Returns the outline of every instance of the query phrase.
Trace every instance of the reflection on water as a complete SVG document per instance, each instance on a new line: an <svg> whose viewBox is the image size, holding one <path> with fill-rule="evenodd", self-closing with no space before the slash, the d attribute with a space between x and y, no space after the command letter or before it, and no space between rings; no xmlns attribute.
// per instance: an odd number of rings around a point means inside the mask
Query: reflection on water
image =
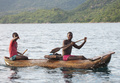
<svg viewBox="0 0 120 83"><path fill-rule="evenodd" d="M80 23L72 24L66 23L68 24L0 24L0 75L0 83L35 83L33 82L40 83L90 83L115 83L113 82L119 83L120 81L119 69L120 69L119 63L120 63L120 35L120 23ZM43 59L44 55L48 55L50 51L54 48L59 47L63 46L62 45L63 40L67 38L66 35L69 31L73 32L74 36L73 41L76 41L85 37L87 37L88 38L86 43L82 49L78 50L73 48L72 53L74 55L83 55L88 58L91 58L95 56L101 55L110 51L114 51L116 52L112 57L110 62L108 66L109 67L104 69L90 70L70 69L65 69L67 68L61 69L52 69L37 67L13 68L10 68L6 67L4 61L3 57L5 56L9 56L8 49L10 41L12 37L11 36L13 32L18 32L21 39L19 40L18 41L18 51L22 52L26 49L29 49L28 50L25 55L26 55L31 59ZM61 54L61 50L57 53ZM79 45L83 42L79 42L78 45Z"/></svg>
<svg viewBox="0 0 120 83"><path fill-rule="evenodd" d="M109 67L100 67L102 68L93 69L93 72L103 72L107 74L111 73L109 72L111 71L107 68Z"/></svg>
<svg viewBox="0 0 120 83"><path fill-rule="evenodd" d="M17 75L18 69L17 71L17 67L10 67L10 70L14 72L12 73L11 74L9 78L11 81L16 80L14 79L19 79L20 77L21 76Z"/></svg>
<svg viewBox="0 0 120 83"><path fill-rule="evenodd" d="M65 81L65 83L72 83L72 79L73 75L72 76L73 71L67 68L61 68L62 74L63 72L63 77ZM71 71L72 71L72 72L71 73Z"/></svg>
<svg viewBox="0 0 120 83"><path fill-rule="evenodd" d="M12 71L11 75L8 77L12 83L16 83L18 80L18 83L22 83L23 82L27 79L28 79L28 78L24 77L24 73L29 74L31 78L31 74L34 77L38 76L39 77L35 78L39 83L46 83L50 82L51 83L53 82L58 80L58 82L59 83L61 83L62 82L61 80L63 77L63 81L65 81L62 83L76 83L76 81L82 81L80 82L84 83L88 82L90 83L92 82L87 80L89 78L93 79L91 77L91 75L93 75L92 77L98 78L99 77L101 79L106 79L106 81L109 81L110 77L109 79L109 76L111 73L109 69L108 68L108 67L101 68L92 70L79 69L69 68L59 68L55 69L43 68L36 66L34 67L24 67L26 68L9 67L10 71ZM50 78L54 79L52 81L52 82L50 81L45 81L41 82L42 78L45 78L47 79ZM43 77L45 76L43 74L42 77L41 79L41 75L41 74L38 73L42 73L38 71L40 70L47 76ZM35 80L29 78L29 80L29 82L33 80L34 82ZM23 74L21 78L19 71L22 73L20 74ZM36 74L34 74L34 71L36 71ZM25 80L20 82L19 82L20 80ZM92 81L94 83L96 83L96 81ZM29 71L34 70L31 72ZM60 73L62 76L61 78ZM25 72L28 71L30 72ZM83 76L85 75L86 77ZM57 80L55 80L56 78Z"/></svg>
<svg viewBox="0 0 120 83"><path fill-rule="evenodd" d="M60 68L60 69L62 72L64 76L63 77L65 81L65 83L72 83L72 78L76 76L74 75L77 74L81 75L94 73L95 74L99 77L101 78L103 75L108 77L105 78L109 80L109 76L108 76L110 73L110 69L109 71L108 67L101 67L103 68L99 68L91 70L81 69L67 68Z"/></svg>

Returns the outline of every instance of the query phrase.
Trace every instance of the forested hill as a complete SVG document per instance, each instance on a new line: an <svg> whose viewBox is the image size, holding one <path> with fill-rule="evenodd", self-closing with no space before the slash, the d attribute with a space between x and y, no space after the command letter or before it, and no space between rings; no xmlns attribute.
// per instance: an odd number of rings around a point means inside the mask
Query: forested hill
<svg viewBox="0 0 120 83"><path fill-rule="evenodd" d="M14 15L11 15L0 18L0 23L71 23L78 22L76 23L85 22L120 22L120 0L87 0L87 1L80 5L76 8L75 9L68 12L69 11L62 10L58 8L56 8L48 10L41 10L41 9L34 12L25 12Z"/></svg>
<svg viewBox="0 0 120 83"><path fill-rule="evenodd" d="M120 22L120 0L87 0L87 1L78 7L73 11L71 12L75 12L74 15L73 14L71 18L70 16L70 20L72 19L71 23L72 22Z"/></svg>
<svg viewBox="0 0 120 83"><path fill-rule="evenodd" d="M59 8L65 10L70 10L74 8L75 8L87 0L0 0L0 11L7 11L20 10L29 9L27 10L38 9L44 9Z"/></svg>
<svg viewBox="0 0 120 83"><path fill-rule="evenodd" d="M108 7L110 3L112 6L112 3L116 2L120 3L119 1L120 1L120 0L90 0L86 0L86 2L76 8L76 11L80 10L78 11L83 10L81 11L88 9L93 9L102 8L108 5Z"/></svg>

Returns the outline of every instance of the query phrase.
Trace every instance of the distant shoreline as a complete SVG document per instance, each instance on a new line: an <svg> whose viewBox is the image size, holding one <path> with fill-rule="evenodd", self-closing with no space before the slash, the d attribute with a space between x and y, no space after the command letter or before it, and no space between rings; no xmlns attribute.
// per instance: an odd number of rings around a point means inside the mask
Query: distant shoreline
<svg viewBox="0 0 120 83"><path fill-rule="evenodd" d="M84 22L82 23L0 23L1 24L84 24L87 23L85 24L92 23L120 23L120 22Z"/></svg>

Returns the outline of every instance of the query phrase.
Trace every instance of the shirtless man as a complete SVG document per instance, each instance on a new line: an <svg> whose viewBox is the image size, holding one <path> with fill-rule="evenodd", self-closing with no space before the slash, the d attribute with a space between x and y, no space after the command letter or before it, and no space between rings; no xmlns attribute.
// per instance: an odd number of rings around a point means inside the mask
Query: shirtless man
<svg viewBox="0 0 120 83"><path fill-rule="evenodd" d="M11 60L27 60L28 58L29 57L23 56L23 54L17 51L17 42L16 42L19 38L19 36L16 32L12 34L13 39L10 41L9 49L10 59ZM19 55L18 56L18 54L19 54Z"/></svg>
<svg viewBox="0 0 120 83"><path fill-rule="evenodd" d="M87 59L83 56L77 56L71 55L72 48L73 46L78 49L82 48L82 46L86 43L87 37L84 38L84 42L80 45L79 46L74 43L76 42L72 42L73 35L72 32L68 32L67 34L67 38L69 39L63 41L63 46L67 45L69 46L66 47L62 49L63 60L66 60L64 61L69 60L75 60L79 59L83 60ZM70 45L68 45L68 44L69 44Z"/></svg>

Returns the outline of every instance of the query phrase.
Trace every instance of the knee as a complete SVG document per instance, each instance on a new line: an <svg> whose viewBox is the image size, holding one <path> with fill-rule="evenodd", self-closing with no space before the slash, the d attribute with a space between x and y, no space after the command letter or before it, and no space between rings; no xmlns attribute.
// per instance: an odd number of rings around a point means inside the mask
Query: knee
<svg viewBox="0 0 120 83"><path fill-rule="evenodd" d="M82 59L86 59L83 55L82 57L81 55Z"/></svg>
<svg viewBox="0 0 120 83"><path fill-rule="evenodd" d="M24 60L28 60L28 57L26 56L23 57Z"/></svg>
<svg viewBox="0 0 120 83"><path fill-rule="evenodd" d="M28 57L25 57L26 60L28 60Z"/></svg>

